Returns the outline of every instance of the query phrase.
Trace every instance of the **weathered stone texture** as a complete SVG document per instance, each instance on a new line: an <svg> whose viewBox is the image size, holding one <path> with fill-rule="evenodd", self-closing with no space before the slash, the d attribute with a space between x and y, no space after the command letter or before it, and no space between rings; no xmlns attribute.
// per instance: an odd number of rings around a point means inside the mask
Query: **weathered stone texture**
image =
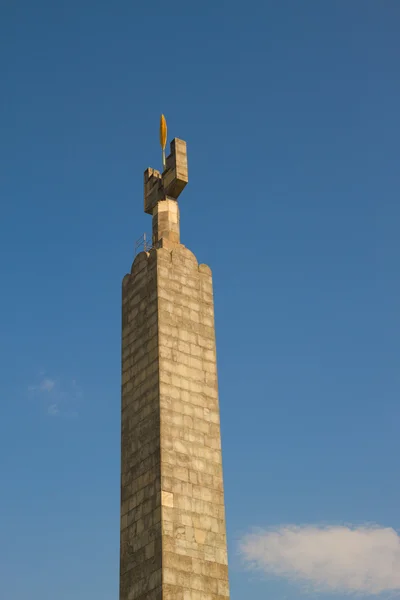
<svg viewBox="0 0 400 600"><path fill-rule="evenodd" d="M121 557L121 600L226 600L229 594L216 361L212 278L210 269L205 265L199 265L193 254L182 245L174 244L172 248L162 247L137 256L130 275L125 277L123 285L122 408Z"/></svg>
<svg viewBox="0 0 400 600"><path fill-rule="evenodd" d="M164 200L157 203L153 210L152 229L152 234L153 244L156 245L161 240L169 240L174 243L179 243L180 239L180 229L179 206L175 199L167 199Z"/></svg>
<svg viewBox="0 0 400 600"><path fill-rule="evenodd" d="M120 600L160 600L162 579L161 572L161 484L159 386L157 307L156 278L156 261L141 252L134 263L131 275L125 276L123 284L122 335L122 420L121 469L121 535L120 558Z"/></svg>

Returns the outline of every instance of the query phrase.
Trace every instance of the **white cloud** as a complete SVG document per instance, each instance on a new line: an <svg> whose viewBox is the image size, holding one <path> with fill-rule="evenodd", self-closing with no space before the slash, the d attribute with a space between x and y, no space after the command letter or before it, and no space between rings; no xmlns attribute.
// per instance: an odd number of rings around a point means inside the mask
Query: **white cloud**
<svg viewBox="0 0 400 600"><path fill-rule="evenodd" d="M28 386L28 390L32 395L42 406L49 416L56 416L77 417L77 411L75 405L80 402L84 396L80 387L74 378L68 385L68 382L61 384L58 380L45 376L45 372L40 372L38 383L34 384Z"/></svg>
<svg viewBox="0 0 400 600"><path fill-rule="evenodd" d="M55 385L55 381L51 379L47 378L45 378L40 382L39 389L42 391L50 392L54 387Z"/></svg>
<svg viewBox="0 0 400 600"><path fill-rule="evenodd" d="M314 591L326 591L353 594L375 595L384 592L393 592L400 591L400 537L394 529L368 525L359 527L331 526L305 526L287 525L278 528L251 533L243 537L240 543L240 551L248 567L261 571L266 574L285 578L295 583L306 584Z"/></svg>
<svg viewBox="0 0 400 600"><path fill-rule="evenodd" d="M45 378L41 378L40 382L37 384L32 384L28 386L28 391L33 392L51 392L54 388L56 384L55 380L49 378L43 377Z"/></svg>
<svg viewBox="0 0 400 600"><path fill-rule="evenodd" d="M48 408L48 414L52 416L56 416L59 415L60 411L57 405L58 404L50 404Z"/></svg>

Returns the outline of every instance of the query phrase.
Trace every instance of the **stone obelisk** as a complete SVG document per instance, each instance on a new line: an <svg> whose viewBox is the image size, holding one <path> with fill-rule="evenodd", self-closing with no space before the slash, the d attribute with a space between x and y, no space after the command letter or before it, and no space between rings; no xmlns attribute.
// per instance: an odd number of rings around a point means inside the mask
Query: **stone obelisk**
<svg viewBox="0 0 400 600"><path fill-rule="evenodd" d="M148 168L144 175L144 210L153 217L153 248L148 252L141 252L135 258L130 273L124 277L122 288L122 418L120 600L227 600L229 593L217 375L212 278L210 267L199 263L193 253L180 243L179 208L177 200L188 181L186 142L175 138L170 145L170 154L165 160L163 173Z"/></svg>

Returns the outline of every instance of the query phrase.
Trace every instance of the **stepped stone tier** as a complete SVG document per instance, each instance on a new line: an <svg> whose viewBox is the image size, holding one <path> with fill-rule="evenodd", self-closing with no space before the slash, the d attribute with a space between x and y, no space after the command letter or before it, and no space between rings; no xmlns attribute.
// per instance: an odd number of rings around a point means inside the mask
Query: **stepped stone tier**
<svg viewBox="0 0 400 600"><path fill-rule="evenodd" d="M192 252L180 243L178 197L188 182L186 142L174 138L164 173L148 168L144 176L144 208L153 218L153 248L136 256L129 274L124 277L122 287L122 406L120 600L227 600L229 596L227 552L216 357L212 276L210 267L199 263Z"/></svg>

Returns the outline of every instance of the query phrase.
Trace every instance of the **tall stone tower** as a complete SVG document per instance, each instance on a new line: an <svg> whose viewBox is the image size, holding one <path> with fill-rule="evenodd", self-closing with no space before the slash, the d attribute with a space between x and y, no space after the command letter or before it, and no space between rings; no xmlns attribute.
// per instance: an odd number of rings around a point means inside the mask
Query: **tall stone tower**
<svg viewBox="0 0 400 600"><path fill-rule="evenodd" d="M186 142L173 139L163 173L148 168L144 175L144 210L153 217L153 248L136 256L129 274L124 277L122 288L122 453L121 478L120 600L227 600L229 593L217 377L212 278L210 267L198 263L193 253L180 243L179 210L177 199L188 181Z"/></svg>

